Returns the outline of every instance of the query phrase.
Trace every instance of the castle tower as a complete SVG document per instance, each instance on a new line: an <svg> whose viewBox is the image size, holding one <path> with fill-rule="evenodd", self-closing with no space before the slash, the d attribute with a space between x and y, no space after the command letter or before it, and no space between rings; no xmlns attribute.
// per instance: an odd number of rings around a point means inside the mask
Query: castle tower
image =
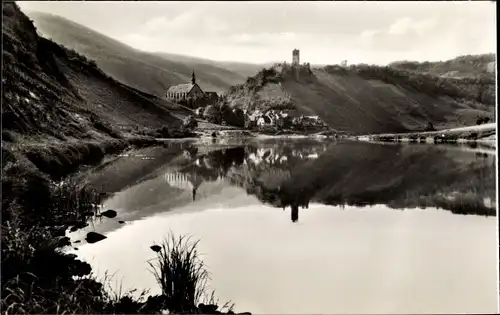
<svg viewBox="0 0 500 315"><path fill-rule="evenodd" d="M294 49L292 53L292 65L296 65L296 66L300 65L299 51L298 49Z"/></svg>
<svg viewBox="0 0 500 315"><path fill-rule="evenodd" d="M193 70L191 78L191 82L193 85L196 84L196 81L194 69Z"/></svg>

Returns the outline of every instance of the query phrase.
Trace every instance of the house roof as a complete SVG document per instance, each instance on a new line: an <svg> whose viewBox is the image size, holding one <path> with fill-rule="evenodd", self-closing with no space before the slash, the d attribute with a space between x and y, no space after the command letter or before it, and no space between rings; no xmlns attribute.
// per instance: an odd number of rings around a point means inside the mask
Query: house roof
<svg viewBox="0 0 500 315"><path fill-rule="evenodd" d="M172 86L168 89L167 93L171 92L174 93L189 93L196 84L197 86L196 82L195 84L187 83L189 84L181 84L173 86Z"/></svg>

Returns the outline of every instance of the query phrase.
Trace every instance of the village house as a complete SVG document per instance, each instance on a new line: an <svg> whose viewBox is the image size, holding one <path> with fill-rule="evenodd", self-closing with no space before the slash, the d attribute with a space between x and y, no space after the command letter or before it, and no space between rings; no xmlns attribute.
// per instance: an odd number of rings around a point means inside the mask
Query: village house
<svg viewBox="0 0 500 315"><path fill-rule="evenodd" d="M259 117L257 121L257 126L261 128L270 127L274 126L273 125L273 123L270 117L266 115L263 115Z"/></svg>

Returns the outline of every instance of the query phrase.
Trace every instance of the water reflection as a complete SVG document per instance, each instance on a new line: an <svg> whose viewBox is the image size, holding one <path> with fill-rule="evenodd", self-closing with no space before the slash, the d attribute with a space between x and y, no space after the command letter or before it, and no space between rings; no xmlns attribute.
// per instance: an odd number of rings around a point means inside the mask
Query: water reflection
<svg viewBox="0 0 500 315"><path fill-rule="evenodd" d="M110 199L112 208L119 208L126 212L129 220L180 207L190 202L201 201L229 186L242 188L250 195L255 196L263 203L279 208L290 209L292 222L299 221L299 209L306 209L311 201L329 205L341 206L348 205L363 207L369 205L384 204L394 209L437 207L459 214L495 215L495 155L456 146L377 144L355 142L339 143L327 143L314 141L289 143L284 142L254 143L241 146L208 149L204 146L200 149L194 145L180 148L169 148L173 153L155 152L156 156L169 156L168 161L150 161L157 166L154 172L147 162L144 167L149 173L125 189Z"/></svg>
<svg viewBox="0 0 500 315"><path fill-rule="evenodd" d="M486 153L461 151L454 148L424 145L420 146L386 145L359 143L332 144L329 146L319 143L315 145L297 146L276 145L271 147L248 146L216 151L200 156L194 157L191 165L181 170L185 174L195 173L201 176L203 182L223 177L232 185L244 188L248 194L257 196L262 202L276 207L291 208L291 217L293 222L298 221L298 207L306 208L311 200L325 204L365 206L379 204L385 204L393 208L438 207L460 214L475 214L492 216L496 214L496 210L483 200L495 198L495 158Z"/></svg>
<svg viewBox="0 0 500 315"><path fill-rule="evenodd" d="M89 226L92 230L107 235L106 240L93 244L79 243L79 254L99 270L117 272L123 277L125 287L155 288L154 279L150 277L144 262L151 256L151 244L160 241L170 229L178 235L190 234L198 238L213 279L211 283L221 300L232 300L239 309L247 309L255 313L415 313L490 312L496 308L495 276L499 262L491 248L495 246L496 222L491 216L495 214L495 153L481 151L481 156L476 156L477 149L457 146L356 143L326 143L314 141L267 141L241 145L207 146L185 145L182 149L173 145L138 152L153 158L148 160L125 157L103 167L88 180L97 185L103 185L114 195L106 201L105 208L117 210L117 216Z"/></svg>

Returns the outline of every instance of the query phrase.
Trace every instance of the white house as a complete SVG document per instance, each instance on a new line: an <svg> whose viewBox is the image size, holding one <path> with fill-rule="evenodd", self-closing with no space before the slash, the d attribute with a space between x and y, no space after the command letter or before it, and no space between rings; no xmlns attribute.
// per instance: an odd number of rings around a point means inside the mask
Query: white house
<svg viewBox="0 0 500 315"><path fill-rule="evenodd" d="M267 115L263 115L259 117L257 121L257 125L260 127L268 127L273 126L273 122L269 116Z"/></svg>

